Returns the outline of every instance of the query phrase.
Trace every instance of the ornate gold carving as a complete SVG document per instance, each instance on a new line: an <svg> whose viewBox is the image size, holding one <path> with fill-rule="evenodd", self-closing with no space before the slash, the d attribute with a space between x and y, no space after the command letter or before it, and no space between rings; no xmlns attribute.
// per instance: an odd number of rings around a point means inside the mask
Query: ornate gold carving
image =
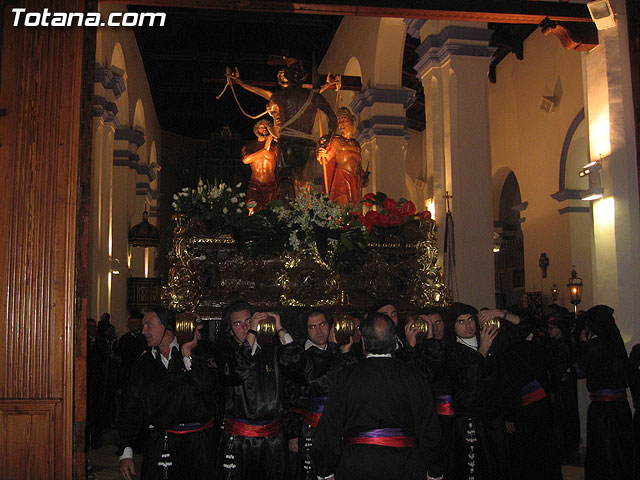
<svg viewBox="0 0 640 480"><path fill-rule="evenodd" d="M304 247L300 251L284 254L284 267L278 278L279 284L282 288L281 303L286 306L311 306L330 305L334 304L338 289L338 275L327 262L322 259L315 244Z"/></svg>
<svg viewBox="0 0 640 480"><path fill-rule="evenodd" d="M164 305L179 312L192 311L196 309L204 292L204 286L201 274L204 266L199 257L194 256L191 248L193 241L192 232L201 230L202 226L198 223L197 219L190 219L182 214L176 214L172 216L174 223L174 233L172 257L172 265L169 272L167 285L163 286L161 298Z"/></svg>
<svg viewBox="0 0 640 480"><path fill-rule="evenodd" d="M343 289L350 298L350 307L357 309L367 309L376 297L393 297L401 305L419 307L427 305L447 305L451 300L450 293L442 281L440 269L437 265L438 252L435 235L435 222L423 219L419 224L408 224L404 231L406 243L402 245L396 237L384 234L370 243L365 263L356 271L339 275L332 269L330 258L325 261L320 255L315 245L309 246L300 251L287 254L280 258L259 259L246 257L241 253L230 235L207 236L202 224L196 219L189 219L182 215L174 215L175 228L168 284L162 288L162 304L180 311L196 311L203 315L216 315L224 305L238 298L245 299L261 309L278 309L284 306L326 306L337 305L338 292Z"/></svg>

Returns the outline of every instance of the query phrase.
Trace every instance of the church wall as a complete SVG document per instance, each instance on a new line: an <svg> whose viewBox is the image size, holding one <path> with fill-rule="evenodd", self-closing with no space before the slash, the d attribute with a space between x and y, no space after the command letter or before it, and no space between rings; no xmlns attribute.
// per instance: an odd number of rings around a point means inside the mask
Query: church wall
<svg viewBox="0 0 640 480"><path fill-rule="evenodd" d="M362 91L354 95L348 94L343 97L343 105L350 107L358 117L358 138L363 150L363 161L365 165L370 161L371 176L368 191L382 191L395 198L409 196L405 176L397 173L405 171L406 139L408 135L405 111L415 93L401 86L402 63L406 26L401 18L344 17L319 67L321 72L341 73L346 72L356 59L359 64L362 81ZM335 92L325 92L331 105L335 105Z"/></svg>
<svg viewBox="0 0 640 480"><path fill-rule="evenodd" d="M126 332L127 278L131 276L141 277L154 276L155 253L141 248L129 249L128 234L130 228L141 221L144 209L150 210L149 221L157 226L158 216L157 201L159 197L158 169L151 164L160 164L161 132L141 56L132 30L128 28L99 28L97 32L96 67L121 76L120 91L105 92L106 100L114 102L118 110L114 118L94 118L94 128L99 129L102 138L94 140L93 160L101 162L99 166L93 165L92 172L100 172L100 179L93 178L92 191L92 209L90 218L92 237L90 249L91 263L89 298L89 315L97 319L104 312L110 312L118 335ZM100 4L100 10L104 16L113 11L127 11L123 6L112 4ZM117 266L113 260L120 261Z"/></svg>
<svg viewBox="0 0 640 480"><path fill-rule="evenodd" d="M499 64L497 70L497 84L489 84L489 102L492 167L495 182L500 183L504 179L496 173L502 169L513 170L519 184L524 210L520 212L524 241L526 291L542 291L547 304L550 296L549 289L555 281L560 288L559 304L571 308L567 298L566 284L573 264L585 283L582 306L592 306L591 271L591 215L588 202L577 200L557 201L550 196L559 190L560 161L566 134L576 115L584 108L581 57L579 53L565 50L554 36L544 37L538 29L524 43L524 58L521 62L511 54ZM567 188L576 188L580 186L575 165L579 158L568 166L565 176ZM548 114L540 109L541 96L558 97L556 110ZM547 278L543 280L538 263L541 253L545 253L549 259ZM494 185L494 204L500 199L495 197L503 185ZM587 155L586 146L582 145L582 156ZM568 208L569 212L562 214L558 210ZM584 157L582 165L588 163L588 157ZM570 211L579 208L586 211ZM494 208L494 221L497 212Z"/></svg>

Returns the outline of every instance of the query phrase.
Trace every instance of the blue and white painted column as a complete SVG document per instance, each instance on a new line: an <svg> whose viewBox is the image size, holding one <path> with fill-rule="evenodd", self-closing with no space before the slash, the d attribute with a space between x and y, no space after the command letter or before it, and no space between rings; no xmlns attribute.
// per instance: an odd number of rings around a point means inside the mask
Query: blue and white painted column
<svg viewBox="0 0 640 480"><path fill-rule="evenodd" d="M438 233L440 252L443 252L444 226L446 210L445 191L452 195L451 208L455 222L456 249L457 300L479 307L495 305L494 260L492 250L493 234L491 170L487 78L491 56L495 49L488 44L492 33L484 24L472 24L460 22L428 21L420 29L421 43L417 50L420 59L415 66L424 87L426 110L426 125L427 189L434 200L435 218L440 226Z"/></svg>
<svg viewBox="0 0 640 480"><path fill-rule="evenodd" d="M408 197L404 178L406 155L406 147L409 136L406 118L406 110L413 102L415 98L415 91L403 88L379 87L369 87L356 94L350 105L354 113L359 116L360 120L358 127L358 140L362 146L363 168L367 168L371 171L369 186L366 190L371 192L382 191L396 200L402 197Z"/></svg>

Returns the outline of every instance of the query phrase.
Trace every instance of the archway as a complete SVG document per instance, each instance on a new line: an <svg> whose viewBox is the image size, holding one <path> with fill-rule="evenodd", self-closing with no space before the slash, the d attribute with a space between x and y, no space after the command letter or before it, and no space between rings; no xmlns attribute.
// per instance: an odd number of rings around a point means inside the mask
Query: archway
<svg viewBox="0 0 640 480"><path fill-rule="evenodd" d="M519 303L525 291L524 258L524 246L522 229L520 223L520 216L518 206L522 204L518 182L514 173L510 172L505 179L500 192L497 221L495 222L494 243L495 262L496 304L497 308L505 308Z"/></svg>

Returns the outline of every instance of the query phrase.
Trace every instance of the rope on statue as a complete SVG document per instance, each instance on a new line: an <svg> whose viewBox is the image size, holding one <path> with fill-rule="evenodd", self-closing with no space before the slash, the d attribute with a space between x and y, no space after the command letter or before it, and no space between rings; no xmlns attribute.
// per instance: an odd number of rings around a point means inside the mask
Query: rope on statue
<svg viewBox="0 0 640 480"><path fill-rule="evenodd" d="M227 87L230 87L235 100L240 110L243 114L249 118L256 120L268 113L267 109L262 113L256 116L251 115L246 112L241 105L237 97L230 75L226 75L227 80L223 89L220 94L215 97L218 101L226 91Z"/></svg>
<svg viewBox="0 0 640 480"><path fill-rule="evenodd" d="M446 218L445 229L444 252L445 256L444 260L445 282L451 293L453 299L457 301L458 295L458 290L457 279L455 269L456 264L455 255L455 233L453 217L450 208L450 200L452 197L446 190L444 196L446 203Z"/></svg>

